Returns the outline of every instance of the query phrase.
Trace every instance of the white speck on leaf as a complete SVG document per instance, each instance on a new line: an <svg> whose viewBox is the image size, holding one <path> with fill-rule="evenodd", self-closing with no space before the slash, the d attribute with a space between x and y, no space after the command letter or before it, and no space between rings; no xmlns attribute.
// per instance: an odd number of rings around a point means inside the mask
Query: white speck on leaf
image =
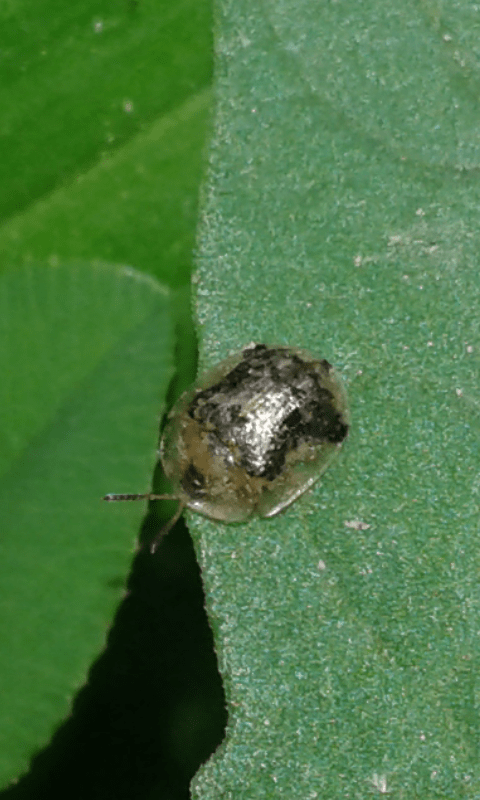
<svg viewBox="0 0 480 800"><path fill-rule="evenodd" d="M367 530L372 526L360 520L345 520L344 523L345 527L350 528L356 530Z"/></svg>

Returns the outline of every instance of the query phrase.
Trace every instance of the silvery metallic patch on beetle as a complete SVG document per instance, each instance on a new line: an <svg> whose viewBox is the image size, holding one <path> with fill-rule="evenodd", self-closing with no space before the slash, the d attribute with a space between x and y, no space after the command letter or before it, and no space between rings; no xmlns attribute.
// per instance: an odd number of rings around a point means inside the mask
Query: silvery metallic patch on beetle
<svg viewBox="0 0 480 800"><path fill-rule="evenodd" d="M160 454L165 473L172 483L174 497L180 501L180 509L187 507L214 519L230 522L244 521L252 515L270 517L280 512L313 484L327 467L347 435L349 424L346 396L341 383L328 361L316 359L303 349L251 344L207 372L192 389L183 394L170 413L161 441ZM106 499L140 499L142 495L108 495ZM160 496L150 494L142 496L153 500Z"/></svg>

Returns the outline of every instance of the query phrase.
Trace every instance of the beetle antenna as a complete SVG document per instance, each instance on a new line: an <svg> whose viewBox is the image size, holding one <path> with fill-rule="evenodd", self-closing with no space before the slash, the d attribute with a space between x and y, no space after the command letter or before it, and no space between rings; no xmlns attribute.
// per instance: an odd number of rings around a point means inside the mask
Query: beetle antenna
<svg viewBox="0 0 480 800"><path fill-rule="evenodd" d="M154 554L160 543L177 522L186 506L185 502L173 495L162 495L151 493L135 494L137 493L119 494L115 494L111 493L104 496L102 499L107 502L118 501L155 500L173 500L178 499L178 507L172 518L162 527L153 540L150 546L150 552Z"/></svg>
<svg viewBox="0 0 480 800"><path fill-rule="evenodd" d="M115 494L111 493L104 496L102 499L107 502L118 501L130 501L143 500L145 499L150 501L157 500L169 500L176 499L175 495L162 495L151 493L135 494L137 493L121 494Z"/></svg>
<svg viewBox="0 0 480 800"><path fill-rule="evenodd" d="M150 546L150 550L151 554L155 553L159 545L163 539L173 527L177 522L186 506L186 505L183 501L179 500L178 508L173 516L160 530L152 541Z"/></svg>

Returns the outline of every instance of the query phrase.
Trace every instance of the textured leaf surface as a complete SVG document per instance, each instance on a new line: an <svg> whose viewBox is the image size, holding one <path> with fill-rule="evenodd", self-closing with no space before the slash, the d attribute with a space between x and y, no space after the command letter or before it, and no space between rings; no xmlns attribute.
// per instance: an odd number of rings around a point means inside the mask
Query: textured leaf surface
<svg viewBox="0 0 480 800"><path fill-rule="evenodd" d="M252 340L303 346L336 364L345 377L351 401L352 433L341 457L312 492L279 518L228 527L190 516L203 565L208 604L228 694L230 719L226 742L195 779L194 798L358 798L391 792L396 798L475 798L480 792L478 769L479 721L479 400L478 166L480 121L475 87L478 81L478 11L460 4L360 3L319 4L290 2L225 3L220 8L217 47L219 86L211 176L202 226L197 308L203 339L203 362L206 367Z"/></svg>
<svg viewBox="0 0 480 800"><path fill-rule="evenodd" d="M0 542L0 668L2 691L0 723L0 781L4 783L26 767L33 751L46 742L54 727L67 713L73 691L83 683L87 666L103 644L107 623L118 601L144 507L139 503L117 509L100 501L106 491L149 488L155 457L159 415L173 365L168 291L155 282L129 269L77 263L58 267L40 266L8 271L0 277L0 371L2 375L2 477L0 488L2 531Z"/></svg>

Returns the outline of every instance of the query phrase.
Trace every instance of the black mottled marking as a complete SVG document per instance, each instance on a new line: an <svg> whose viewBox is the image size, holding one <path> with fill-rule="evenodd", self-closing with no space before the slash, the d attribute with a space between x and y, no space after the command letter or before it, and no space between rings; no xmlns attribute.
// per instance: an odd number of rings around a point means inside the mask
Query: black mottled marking
<svg viewBox="0 0 480 800"><path fill-rule="evenodd" d="M191 462L183 474L181 483L182 487L189 496L194 497L201 498L205 493L204 489L205 485L205 477Z"/></svg>
<svg viewBox="0 0 480 800"><path fill-rule="evenodd" d="M189 415L208 430L209 441L212 452L231 460L232 442L235 446L237 462L249 475L273 480L284 470L287 454L304 443L319 445L323 443L339 444L347 435L348 427L340 411L336 408L334 396L323 384L322 376L314 366L287 348L269 348L263 344L244 350L242 360L220 381L207 389L197 391L188 409ZM332 368L327 360L314 363L321 364L327 376ZM268 420L269 397L271 414ZM282 402L286 412L282 416Z"/></svg>

